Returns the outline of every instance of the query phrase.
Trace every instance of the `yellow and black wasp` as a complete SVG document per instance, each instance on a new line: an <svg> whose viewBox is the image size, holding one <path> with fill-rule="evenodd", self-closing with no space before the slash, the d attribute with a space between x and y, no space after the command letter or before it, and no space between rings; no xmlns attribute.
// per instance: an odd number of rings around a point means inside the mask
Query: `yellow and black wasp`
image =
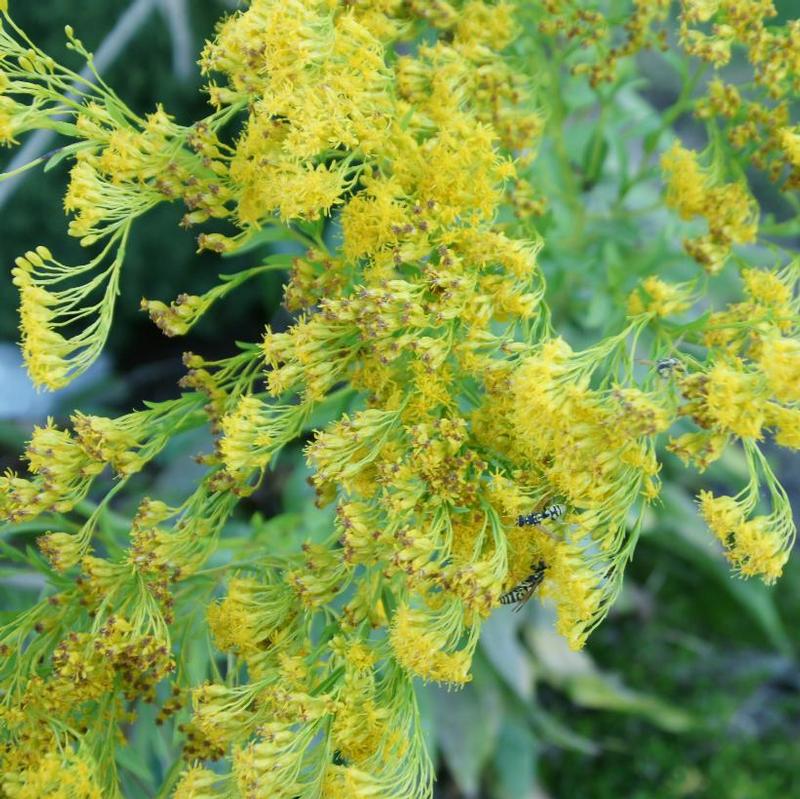
<svg viewBox="0 0 800 799"><path fill-rule="evenodd" d="M534 567L532 573L512 589L500 596L499 600L502 605L517 604L513 611L518 612L522 608L533 595L538 587L543 581L547 566L543 561L539 561Z"/></svg>
<svg viewBox="0 0 800 799"><path fill-rule="evenodd" d="M524 580L507 592L500 596L499 600L501 604L517 604L515 612L520 610L526 604L543 580L547 567L545 561L539 561L533 568L532 572ZM566 512L563 505L554 504L542 510L519 516L516 524L521 527L528 526L538 526L542 521L558 519Z"/></svg>

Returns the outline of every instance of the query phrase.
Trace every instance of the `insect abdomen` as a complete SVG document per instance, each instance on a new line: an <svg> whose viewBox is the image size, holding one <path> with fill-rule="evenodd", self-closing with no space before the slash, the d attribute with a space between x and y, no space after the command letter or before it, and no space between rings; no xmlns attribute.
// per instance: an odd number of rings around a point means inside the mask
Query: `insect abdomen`
<svg viewBox="0 0 800 799"><path fill-rule="evenodd" d="M523 587L524 583L517 586L499 597L500 604L513 604L525 597L529 589Z"/></svg>
<svg viewBox="0 0 800 799"><path fill-rule="evenodd" d="M533 594L536 589L543 580L546 569L546 564L540 561L536 566L534 571L524 580L516 586L507 592L501 595L499 599L500 603L506 605L520 603L524 604Z"/></svg>
<svg viewBox="0 0 800 799"><path fill-rule="evenodd" d="M546 508L542 511L520 516L518 518L517 526L527 526L536 525L545 520L558 518L564 514L565 510L562 505L555 504Z"/></svg>

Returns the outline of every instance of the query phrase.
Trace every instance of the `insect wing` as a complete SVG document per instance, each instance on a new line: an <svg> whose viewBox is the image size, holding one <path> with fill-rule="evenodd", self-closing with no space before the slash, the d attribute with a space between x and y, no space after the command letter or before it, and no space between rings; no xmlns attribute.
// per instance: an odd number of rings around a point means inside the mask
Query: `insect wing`
<svg viewBox="0 0 800 799"><path fill-rule="evenodd" d="M516 600L516 604L512 611L516 613L520 612L534 594L538 583L533 583L525 588L525 589Z"/></svg>

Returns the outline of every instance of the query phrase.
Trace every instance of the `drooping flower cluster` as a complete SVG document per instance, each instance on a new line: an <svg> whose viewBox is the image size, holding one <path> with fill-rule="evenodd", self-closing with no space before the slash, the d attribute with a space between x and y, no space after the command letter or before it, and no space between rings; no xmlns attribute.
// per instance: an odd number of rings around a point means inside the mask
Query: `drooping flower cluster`
<svg viewBox="0 0 800 799"><path fill-rule="evenodd" d="M74 163L65 205L73 234L102 253L83 267L66 267L40 247L17 260L24 351L35 381L56 388L87 368L105 341L129 228L137 217L159 202L183 201L186 227L218 221L198 238L200 248L229 254L283 238L302 244L302 255L271 255L205 293L142 304L166 335L182 335L214 304L255 274L290 267L283 300L293 322L218 362L187 353L183 397L114 419L75 414L70 432L49 424L35 430L26 454L30 475L0 477L0 513L6 521L59 520L38 541L57 578L58 592L0 630L2 680L3 792L21 798L25 784L48 786L57 767L70 772L74 796L116 795L113 731L130 722L134 701L160 703L159 721L180 714L184 761L165 791L183 799L248 796L415 799L431 795L432 767L424 746L412 680L467 683L482 624L503 595L544 563L542 593L556 608L558 629L576 649L610 610L637 542L645 508L660 495L658 439L671 430L670 450L700 471L737 443L744 447L752 480L738 497L700 496L700 511L737 573L775 580L795 535L786 497L758 447L766 429L783 445L800 449L798 267L744 269L745 301L699 317L699 286L649 276L630 294L626 327L585 350L576 350L552 327L539 260L542 241L505 224L520 162L534 158L544 122L526 80L501 53L519 34L513 3L478 0L256 0L222 21L201 59L214 112L191 127L177 126L162 109L141 120L104 87L82 84L77 108L58 99L74 76L28 45L6 15L0 44L11 137L39 113L41 127L67 111ZM245 542L244 558L208 567L238 502L258 489L282 449L302 440L319 508L331 509L300 551L286 553L276 535ZM669 203L686 219L702 215L709 231L688 248L713 275L737 245L757 237L757 205L741 183L712 179L692 153L677 146L664 155ZM145 496L120 540L102 528L112 500L180 431L207 423L216 439L198 488L177 508ZM636 3L622 46L600 33L610 56L606 71L590 71L593 84L610 79L619 59L655 42L649 26L666 18L670 3ZM229 661L226 680L213 668L203 680L174 667L200 626ZM573 27L541 21L542 34L583 38L593 20L574 3L548 2L546 14L566 13ZM80 525L73 521L92 491L103 491L106 465L117 480ZM556 505L565 511L537 525L519 526L518 516ZM315 417L334 408L333 420L312 431ZM156 687L167 678L177 687L168 699ZM758 507L761 486L769 488L770 509ZM223 758L230 768L212 770L201 762Z"/></svg>
<svg viewBox="0 0 800 799"><path fill-rule="evenodd" d="M684 241L685 250L712 275L718 272L724 267L734 244L747 244L755 241L757 232L757 205L742 182L734 182L714 185L712 180L700 167L695 154L676 143L661 159L667 185L666 202L686 221L700 216L708 222L708 234Z"/></svg>

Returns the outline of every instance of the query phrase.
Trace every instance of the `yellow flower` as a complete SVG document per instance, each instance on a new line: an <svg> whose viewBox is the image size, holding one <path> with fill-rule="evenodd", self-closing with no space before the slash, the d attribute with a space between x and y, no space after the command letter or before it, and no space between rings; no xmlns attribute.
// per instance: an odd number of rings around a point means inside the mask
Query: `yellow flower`
<svg viewBox="0 0 800 799"><path fill-rule="evenodd" d="M590 632L602 616L603 593L601 575L588 563L585 552L574 544L565 541L556 543L550 548L544 583L541 590L544 597L553 599L556 605L557 619L556 628L565 637L571 648L577 650L582 648Z"/></svg>
<svg viewBox="0 0 800 799"><path fill-rule="evenodd" d="M428 680L456 685L461 685L471 680L470 669L474 645L457 649L459 628L443 626L435 621L436 616L421 609L413 609L404 604L396 609L390 633L390 641L394 655L401 666L413 675Z"/></svg>
<svg viewBox="0 0 800 799"><path fill-rule="evenodd" d="M758 358L759 367L766 377L768 384L776 399L782 402L795 402L800 401L800 341L794 338L778 337L766 337L761 342Z"/></svg>
<svg viewBox="0 0 800 799"><path fill-rule="evenodd" d="M181 776L173 795L173 799L214 799L219 795L217 788L220 778L219 774L197 765L186 770Z"/></svg>
<svg viewBox="0 0 800 799"><path fill-rule="evenodd" d="M700 491L698 498L701 515L713 533L722 544L727 546L730 537L733 533L744 521L744 514L738 503L733 498L726 496L715 497L710 491Z"/></svg>
<svg viewBox="0 0 800 799"><path fill-rule="evenodd" d="M700 166L695 153L682 147L677 141L671 148L662 156L661 163L667 182L667 190L666 201L669 206L675 208L683 219L688 220L704 213L707 207L707 194L710 180Z"/></svg>
<svg viewBox="0 0 800 799"><path fill-rule="evenodd" d="M683 434L671 440L667 448L675 454L687 465L692 464L700 472L704 471L709 465L720 458L730 438L727 434L708 431L700 431L696 432Z"/></svg>
<svg viewBox="0 0 800 799"><path fill-rule="evenodd" d="M767 583L772 583L779 577L788 558L795 533L790 511L779 508L769 516L756 516L747 520L743 507L737 499L725 496L714 497L710 492L702 491L698 497L701 515L724 548L726 557L736 571L745 577L759 576Z"/></svg>
<svg viewBox="0 0 800 799"><path fill-rule="evenodd" d="M718 362L708 371L706 387L706 404L708 412L716 425L724 431L732 433L742 438L760 439L762 435L761 431L765 420L765 413L762 382L757 375L744 371L739 363L739 368L734 368L722 362Z"/></svg>
<svg viewBox="0 0 800 799"><path fill-rule="evenodd" d="M800 134L798 134L797 129L785 128L781 128L778 132L780 142L787 159L792 166L800 168Z"/></svg>
<svg viewBox="0 0 800 799"><path fill-rule="evenodd" d="M769 403L766 410L767 418L767 425L775 428L775 440L778 445L793 449L800 449L800 408L787 408L774 403Z"/></svg>
<svg viewBox="0 0 800 799"><path fill-rule="evenodd" d="M786 316L791 315L790 306L792 298L792 288L780 273L768 270L748 268L741 271L747 295L755 302L773 309L777 315Z"/></svg>
<svg viewBox="0 0 800 799"><path fill-rule="evenodd" d="M656 276L650 276L644 280L639 288L630 294L628 306L628 314L635 315L641 313L647 313L660 318L680 313L688 309L691 305L692 299L688 285L676 285L667 283Z"/></svg>
<svg viewBox="0 0 800 799"><path fill-rule="evenodd" d="M734 543L728 557L744 577L761 576L765 583L773 583L781 574L790 553L786 547L784 538L778 534L770 517L758 516L738 525L734 533Z"/></svg>
<svg viewBox="0 0 800 799"><path fill-rule="evenodd" d="M754 241L757 233L758 206L742 183L718 184L700 167L696 153L685 149L677 142L662 157L662 166L667 184L666 203L680 214L682 219L689 220L698 216L704 217L708 225L708 235L686 240L685 244L687 251L712 274L717 273L724 265L733 244L742 244Z"/></svg>

